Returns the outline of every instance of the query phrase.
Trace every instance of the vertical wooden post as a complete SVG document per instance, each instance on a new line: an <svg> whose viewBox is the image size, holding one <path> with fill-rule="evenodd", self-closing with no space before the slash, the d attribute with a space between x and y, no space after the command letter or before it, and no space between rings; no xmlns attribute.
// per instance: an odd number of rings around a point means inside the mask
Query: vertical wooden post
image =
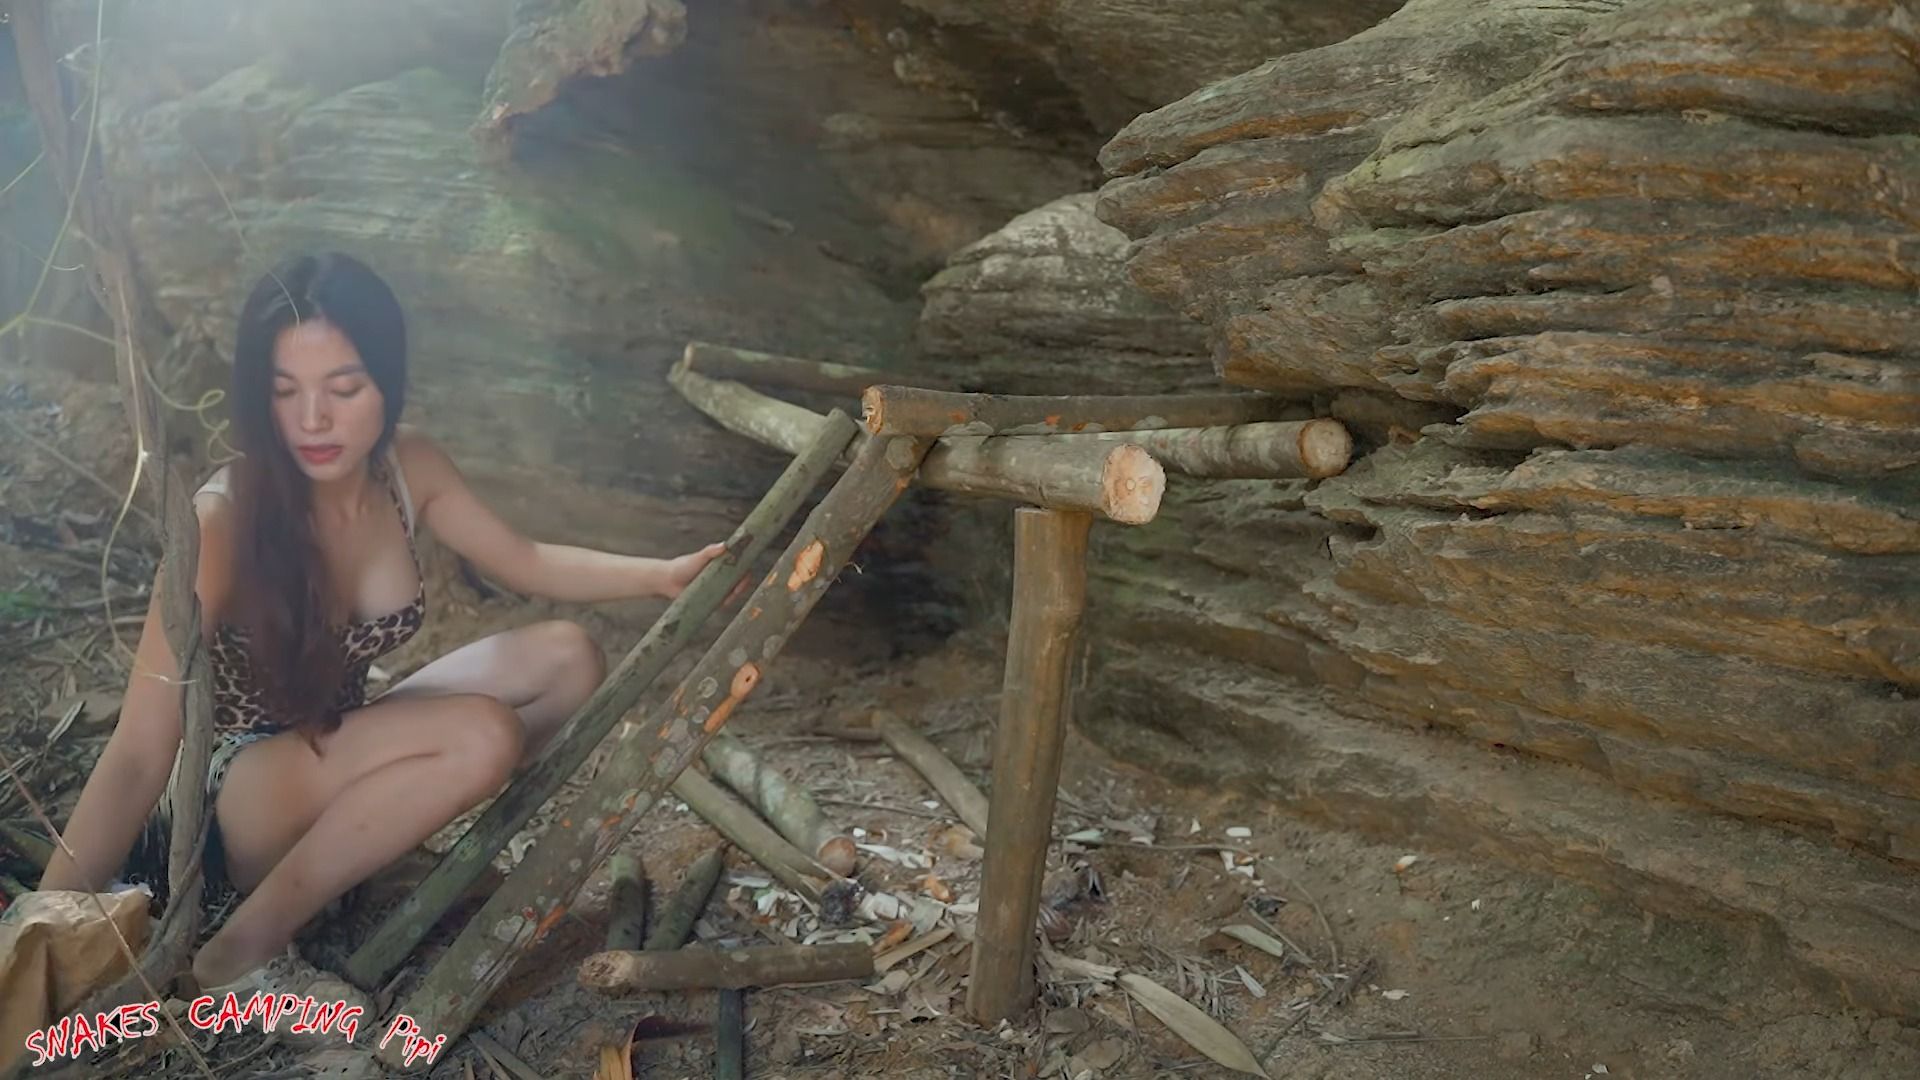
<svg viewBox="0 0 1920 1080"><path fill-rule="evenodd" d="M978 1022L992 1024L1026 1010L1035 992L1033 968L1036 920L1063 750L1071 664L1085 599L1085 559L1091 514L1024 507L1015 511L1013 603L999 724L996 736L978 929L973 947L967 1008Z"/></svg>

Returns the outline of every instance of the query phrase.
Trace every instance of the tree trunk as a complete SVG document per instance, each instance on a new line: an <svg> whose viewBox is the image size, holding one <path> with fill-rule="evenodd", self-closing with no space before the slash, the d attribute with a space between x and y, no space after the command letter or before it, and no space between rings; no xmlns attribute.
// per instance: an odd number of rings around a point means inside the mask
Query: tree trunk
<svg viewBox="0 0 1920 1080"><path fill-rule="evenodd" d="M1049 508L1090 511L1124 524L1141 524L1155 517L1164 488L1164 470L1145 452L1129 445L1109 446L1046 437L1010 438L944 438L935 443L920 472L921 482L931 488L1025 502ZM733 383L717 382L679 367L668 378L686 399L725 428L766 445L792 452L818 425L820 414Z"/></svg>
<svg viewBox="0 0 1920 1080"><path fill-rule="evenodd" d="M1064 743L1070 665L1085 598L1085 559L1090 517L1024 509L1016 510L1013 606L1000 719L995 738L994 781L985 846L981 900L973 950L967 1009L978 1022L991 1025L1022 1012L1034 997L1034 935Z"/></svg>
<svg viewBox="0 0 1920 1080"><path fill-rule="evenodd" d="M445 855L415 891L349 959L346 974L362 988L375 989L398 966L506 844L581 765L686 644L698 634L703 624L803 504L844 445L855 436L855 424L837 410L818 419L798 455L728 541L728 553L706 567L660 617L538 760L503 792Z"/></svg>
<svg viewBox="0 0 1920 1080"><path fill-rule="evenodd" d="M740 740L723 731L708 744L702 756L714 775L744 798L785 837L835 875L845 877L853 872L857 853L852 839L828 819L809 792L770 766Z"/></svg>
<svg viewBox="0 0 1920 1080"><path fill-rule="evenodd" d="M625 723L605 766L468 925L401 1008L426 1030L457 1038L518 961L564 914L584 881L760 683L764 670L845 566L854 549L908 485L929 445L923 440L887 439L867 441L852 466L810 515L773 570L661 710L646 719ZM397 1042L379 1055L390 1066L397 1063Z"/></svg>
<svg viewBox="0 0 1920 1080"><path fill-rule="evenodd" d="M865 429L876 435L916 434L925 437L1008 435L1038 435L1229 426L1278 419L1301 408L1297 402L1250 393L1131 396L1029 396L947 392L895 385L876 385L863 391Z"/></svg>
<svg viewBox="0 0 1920 1080"><path fill-rule="evenodd" d="M601 952L581 962L579 977L582 987L609 995L693 989L735 989L813 984L869 978L875 973L872 948L859 942L838 944L757 946L726 950L692 947L662 952Z"/></svg>
<svg viewBox="0 0 1920 1080"><path fill-rule="evenodd" d="M780 387L858 399L868 387L880 384L899 384L945 390L952 385L949 381L932 377L891 372L826 361L815 361L696 341L687 344L682 363L686 369L714 380L734 380L758 386Z"/></svg>
<svg viewBox="0 0 1920 1080"><path fill-rule="evenodd" d="M922 775L976 836L984 840L988 831L989 801L940 749L903 719L883 711L874 715L872 725L893 752Z"/></svg>
<svg viewBox="0 0 1920 1080"><path fill-rule="evenodd" d="M1171 429L1051 436L1056 440L1076 443L1083 440L1101 444L1126 443L1143 447L1168 470L1197 478L1226 479L1326 478L1344 472L1351 460L1352 438L1344 424L1334 419L1322 418L1300 421L1275 421L1224 427Z"/></svg>

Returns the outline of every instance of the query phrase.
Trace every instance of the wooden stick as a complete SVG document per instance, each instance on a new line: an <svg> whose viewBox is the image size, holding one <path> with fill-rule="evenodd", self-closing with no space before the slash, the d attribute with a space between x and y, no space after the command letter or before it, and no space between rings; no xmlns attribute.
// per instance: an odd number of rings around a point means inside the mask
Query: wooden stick
<svg viewBox="0 0 1920 1080"><path fill-rule="evenodd" d="M712 379L735 380L760 386L773 386L857 398L870 386L889 383L939 389L952 388L950 381L931 376L886 371L833 362L803 359L693 340L686 346L682 361L684 368Z"/></svg>
<svg viewBox="0 0 1920 1080"><path fill-rule="evenodd" d="M703 758L716 777L748 800L781 834L836 876L848 876L855 867L857 850L851 837L829 820L808 791L768 765L740 740L724 732L716 735L703 752Z"/></svg>
<svg viewBox="0 0 1920 1080"><path fill-rule="evenodd" d="M749 808L696 769L687 769L676 778L670 790L726 838L786 886L814 903L821 901L823 887L834 875L772 829Z"/></svg>
<svg viewBox="0 0 1920 1080"><path fill-rule="evenodd" d="M668 701L643 720L629 721L615 739L608 761L453 942L400 1008L425 1029L456 1040L522 956L562 917L583 883L761 682L762 673L846 565L854 549L908 485L928 447L927 440L884 439L866 442L854 463L815 508L770 573ZM388 1067L399 1064L398 1040L378 1053Z"/></svg>
<svg viewBox="0 0 1920 1080"><path fill-rule="evenodd" d="M1064 742L1070 666L1085 599L1085 559L1090 517L1022 508L1015 511L1013 605L1000 718L995 740L993 783L977 929L973 947L967 1009L977 1022L992 1025L1026 1010L1034 996L1034 934Z"/></svg>
<svg viewBox="0 0 1920 1080"><path fill-rule="evenodd" d="M1145 449L1129 444L1110 445L1031 438L961 438L942 439L923 465L922 478L928 487L974 495L1000 497L1054 510L1090 512L1121 524L1143 524L1154 519L1165 490L1165 470Z"/></svg>
<svg viewBox="0 0 1920 1080"><path fill-rule="evenodd" d="M893 752L922 775L976 836L984 839L988 834L989 806L987 798L952 762L941 750L910 724L898 717L882 710L872 714L872 725Z"/></svg>
<svg viewBox="0 0 1920 1080"><path fill-rule="evenodd" d="M0 838L13 847L18 853L44 872L49 864L54 850L52 843L11 822L0 822Z"/></svg>
<svg viewBox="0 0 1920 1080"><path fill-rule="evenodd" d="M716 1045L713 1074L714 1080L744 1080L745 1027L744 1022L744 996L742 990L724 989L717 994L715 1032Z"/></svg>
<svg viewBox="0 0 1920 1080"><path fill-rule="evenodd" d="M1171 471L1198 478L1231 479L1305 478L1318 479L1341 474L1350 462L1353 442L1343 423L1327 417L1306 420L1265 422L1223 427L1187 428L1047 436L1050 440L1078 442L1084 440L1102 443L1123 442L1143 447Z"/></svg>
<svg viewBox="0 0 1920 1080"><path fill-rule="evenodd" d="M691 865L642 946L647 951L666 951L680 948L690 937L694 925L704 910L724 868L725 848L723 844L709 850Z"/></svg>
<svg viewBox="0 0 1920 1080"><path fill-rule="evenodd" d="M734 989L811 984L868 978L875 972L871 947L857 942L819 945L778 945L719 950L696 946L665 952L603 952L587 957L578 969L581 986L608 995L692 989Z"/></svg>
<svg viewBox="0 0 1920 1080"><path fill-rule="evenodd" d="M507 843L582 764L705 622L802 506L840 451L855 435L856 427L847 415L837 410L819 418L796 458L729 539L727 553L707 566L667 609L533 765L496 798L410 895L348 960L346 975L365 990L381 985Z"/></svg>
<svg viewBox="0 0 1920 1080"><path fill-rule="evenodd" d="M879 435L915 434L923 437L1054 434L1227 426L1280 419L1299 404L1259 394L1230 393L1137 396L1025 396L950 392L899 385L875 385L863 391L864 424L869 433Z"/></svg>
<svg viewBox="0 0 1920 1080"><path fill-rule="evenodd" d="M610 950L639 949L643 943L648 912L648 880L640 860L630 855L616 854L609 861L611 884L609 896L609 922L605 947Z"/></svg>
<svg viewBox="0 0 1920 1080"><path fill-rule="evenodd" d="M1164 469L1145 451L1123 444L1116 446L1042 438L952 438L939 440L926 456L919 479L930 488L1004 498L1052 508L1090 511L1124 524L1141 524L1155 517L1165 485ZM819 414L735 383L718 382L678 367L669 376L670 383L694 406L735 434L790 452L809 437L820 420Z"/></svg>

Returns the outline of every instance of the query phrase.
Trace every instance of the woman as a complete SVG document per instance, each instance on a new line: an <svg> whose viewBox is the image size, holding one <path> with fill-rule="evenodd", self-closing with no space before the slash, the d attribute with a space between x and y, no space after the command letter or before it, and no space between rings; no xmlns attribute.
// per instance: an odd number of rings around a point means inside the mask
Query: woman
<svg viewBox="0 0 1920 1080"><path fill-rule="evenodd" d="M201 539L196 589L207 634L217 740L205 788L213 822L203 865L211 904L246 894L193 959L193 977L202 988L229 985L285 953L297 930L329 903L492 794L588 699L603 678L603 659L590 637L572 622L542 622L458 648L368 701L365 676L372 661L407 641L420 626L426 600L414 543L415 519L486 574L521 593L577 602L678 594L724 545L663 561L535 542L515 532L478 501L446 454L424 435L399 425L406 385L406 334L401 308L389 287L365 265L342 254L293 258L263 278L248 297L239 320L230 397L242 456L195 495ZM48 889L101 889L119 873L163 888L172 770L182 733L177 668L161 627L157 581L120 718L63 834L76 858L57 853L41 885Z"/></svg>

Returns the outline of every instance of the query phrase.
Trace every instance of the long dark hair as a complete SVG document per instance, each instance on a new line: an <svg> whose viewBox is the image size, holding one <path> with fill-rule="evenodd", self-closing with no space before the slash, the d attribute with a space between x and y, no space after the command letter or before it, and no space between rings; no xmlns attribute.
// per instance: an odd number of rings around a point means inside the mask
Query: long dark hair
<svg viewBox="0 0 1920 1080"><path fill-rule="evenodd" d="M278 721L304 730L310 739L339 726L335 700L346 665L339 638L327 618L330 584L315 540L310 513L311 484L277 430L273 414L275 347L282 332L302 321L322 318L352 343L384 400L385 422L370 461L378 463L390 444L404 404L407 367L406 330L402 310L392 289L367 265L342 253L293 256L263 276L248 295L238 321L231 386L232 419L242 457L233 463L232 488L236 512L234 618L243 629L264 703Z"/></svg>

